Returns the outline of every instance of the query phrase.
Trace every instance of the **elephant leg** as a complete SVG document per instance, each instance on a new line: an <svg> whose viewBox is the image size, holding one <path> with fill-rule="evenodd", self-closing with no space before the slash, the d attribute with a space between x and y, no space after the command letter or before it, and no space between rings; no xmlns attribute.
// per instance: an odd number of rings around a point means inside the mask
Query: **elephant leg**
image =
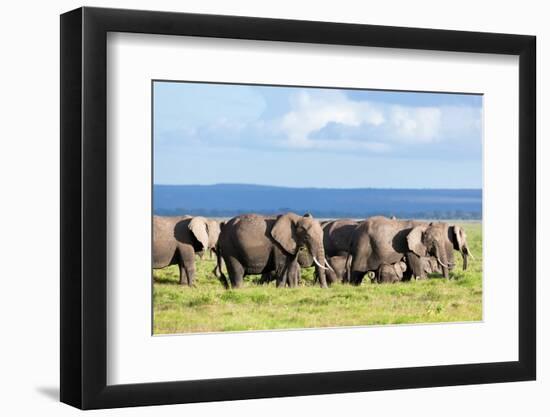
<svg viewBox="0 0 550 417"><path fill-rule="evenodd" d="M243 287L244 275L245 270L238 260L231 256L226 262L226 266L230 281L233 288L239 288Z"/></svg>
<svg viewBox="0 0 550 417"><path fill-rule="evenodd" d="M288 271L288 286L292 288L297 286L298 284L300 271L299 273L299 267L297 262L294 262L289 266Z"/></svg>
<svg viewBox="0 0 550 417"><path fill-rule="evenodd" d="M191 248L185 246L181 246L178 250L180 259L180 264L183 268L185 272L187 279L187 285L192 286L194 285L195 275L196 275L195 268L195 254L194 250L190 249Z"/></svg>
<svg viewBox="0 0 550 417"><path fill-rule="evenodd" d="M188 280L188 285L190 286L194 286L194 284L196 273L195 262L191 262L185 265L185 270L187 274Z"/></svg>
<svg viewBox="0 0 550 417"><path fill-rule="evenodd" d="M357 286L361 284L365 275L367 271L363 269L359 263L359 258L358 256L354 256L351 263L350 280L350 284Z"/></svg>
<svg viewBox="0 0 550 417"><path fill-rule="evenodd" d="M279 288L281 287L285 287L287 283L288 277L288 272L284 272L284 273L277 277L277 282L276 286Z"/></svg>
<svg viewBox="0 0 550 417"><path fill-rule="evenodd" d="M268 282L268 278L266 273L265 272L261 274L261 277L258 283L261 285L263 285L267 283Z"/></svg>
<svg viewBox="0 0 550 417"><path fill-rule="evenodd" d="M221 279L223 278L223 270L224 262L222 257L219 258L219 261L218 259L218 255L216 255L216 265L212 272L216 278Z"/></svg>
<svg viewBox="0 0 550 417"><path fill-rule="evenodd" d="M272 273L270 272L263 272L261 275L261 277L259 283L262 284L269 284L272 280Z"/></svg>
<svg viewBox="0 0 550 417"><path fill-rule="evenodd" d="M275 273L276 277L276 287L279 288L284 288L287 284L290 285L289 282L289 267L288 265L280 269L276 269Z"/></svg>
<svg viewBox="0 0 550 417"><path fill-rule="evenodd" d="M289 269L286 274L286 284L289 288L293 288L295 285L294 286L294 281L295 277L291 271Z"/></svg>
<svg viewBox="0 0 550 417"><path fill-rule="evenodd" d="M183 262L180 261L178 264L179 270L179 284L182 285L189 285L188 276L184 266Z"/></svg>
<svg viewBox="0 0 550 417"><path fill-rule="evenodd" d="M342 278L341 282L345 284L349 284L351 281L351 262L346 261L345 268L342 274Z"/></svg>
<svg viewBox="0 0 550 417"><path fill-rule="evenodd" d="M301 275L302 270L300 266L298 264L295 275L295 280L296 286L297 286L301 285L301 280L302 282Z"/></svg>
<svg viewBox="0 0 550 417"><path fill-rule="evenodd" d="M361 271L356 271L352 270L351 272L350 283L353 285L357 286L361 285L362 282L365 274L365 272Z"/></svg>
<svg viewBox="0 0 550 417"><path fill-rule="evenodd" d="M410 281L412 277L412 271L409 264L407 268L403 273L402 281Z"/></svg>

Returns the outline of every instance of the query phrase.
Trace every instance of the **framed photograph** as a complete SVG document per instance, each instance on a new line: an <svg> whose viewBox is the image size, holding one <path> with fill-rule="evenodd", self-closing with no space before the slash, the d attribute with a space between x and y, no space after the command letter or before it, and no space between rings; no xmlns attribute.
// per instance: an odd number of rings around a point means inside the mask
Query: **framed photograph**
<svg viewBox="0 0 550 417"><path fill-rule="evenodd" d="M536 376L536 245L535 36L225 16L93 8L81 8L61 15L61 401L83 409L182 403L533 380Z"/></svg>

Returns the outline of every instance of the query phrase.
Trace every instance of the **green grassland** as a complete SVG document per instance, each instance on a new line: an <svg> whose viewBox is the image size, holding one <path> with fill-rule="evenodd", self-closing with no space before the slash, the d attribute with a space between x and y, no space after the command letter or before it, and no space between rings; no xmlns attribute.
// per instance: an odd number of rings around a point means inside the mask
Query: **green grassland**
<svg viewBox="0 0 550 417"><path fill-rule="evenodd" d="M462 271L460 255L455 252L458 267L451 273L451 281L434 274L430 279L392 284L371 284L367 278L359 288L348 285L334 285L328 289L321 289L313 284L313 268L302 270L302 282L300 287L279 289L272 283L268 285L257 285L258 276L247 276L245 287L238 290L224 290L217 278L212 274L216 261L205 256L202 260L197 259L197 279L195 288L182 287L178 283L178 270L176 266L154 271L154 293L153 298L154 334L259 330L416 323L478 321L482 319L482 232L481 223L461 223L467 233L469 245L476 260L470 260L468 271Z"/></svg>

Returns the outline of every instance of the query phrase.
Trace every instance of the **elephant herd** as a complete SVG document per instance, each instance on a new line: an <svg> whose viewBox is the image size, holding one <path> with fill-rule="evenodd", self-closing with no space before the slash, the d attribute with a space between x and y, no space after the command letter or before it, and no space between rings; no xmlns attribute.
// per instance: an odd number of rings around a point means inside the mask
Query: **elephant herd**
<svg viewBox="0 0 550 417"><path fill-rule="evenodd" d="M362 221L342 219L319 222L308 213L302 216L292 213L276 216L264 216L256 214L240 215L224 222L197 216L169 217L153 216L153 269L162 268L176 263L179 267L180 284L193 286L195 279L195 255L210 250L216 254L217 261L214 273L226 288L241 288L246 275L261 274L260 284L275 280L278 287L294 287L299 284L301 267L315 267L315 279L323 289L336 281L360 286L366 274L373 282L390 283L405 280L426 278L430 273L441 273L446 279L455 265L454 250L462 254L463 269L467 268L468 258L472 257L463 228L443 222L426 222L374 216ZM223 271L224 265L228 276Z"/></svg>

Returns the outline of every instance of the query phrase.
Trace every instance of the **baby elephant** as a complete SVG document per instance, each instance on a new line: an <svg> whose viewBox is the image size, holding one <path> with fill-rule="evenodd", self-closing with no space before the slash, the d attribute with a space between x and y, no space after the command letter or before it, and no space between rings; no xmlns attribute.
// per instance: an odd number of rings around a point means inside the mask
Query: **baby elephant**
<svg viewBox="0 0 550 417"><path fill-rule="evenodd" d="M401 261L393 264L382 264L374 274L374 279L379 283L393 283L401 281L403 277L404 272L407 270L407 266L405 262Z"/></svg>
<svg viewBox="0 0 550 417"><path fill-rule="evenodd" d="M441 273L442 271L440 266L436 258L428 256L420 257L412 253L407 254L406 260L409 267L407 269L404 275L404 280L416 279L416 280L428 278L428 275L434 273ZM418 275L414 276L413 271L418 271Z"/></svg>
<svg viewBox="0 0 550 417"><path fill-rule="evenodd" d="M327 271L327 282L330 284L338 282L347 282L347 272L349 268L350 260L347 256L337 255L339 256L333 256L328 258L329 263L332 267L332 270Z"/></svg>
<svg viewBox="0 0 550 417"><path fill-rule="evenodd" d="M328 264L331 266L331 269L326 271L326 276L327 284L331 285L335 283L343 283L347 282L347 273L349 268L350 262L347 256L336 255L338 256L327 257ZM315 277L314 283L318 283L318 277L316 272Z"/></svg>
<svg viewBox="0 0 550 417"><path fill-rule="evenodd" d="M301 269L299 261L293 261L281 272L285 277L284 281L288 287L295 287L301 284ZM273 281L279 283L283 280L282 276L278 275L276 271L270 271L266 272L263 272L259 281L257 282L260 284L268 284Z"/></svg>

